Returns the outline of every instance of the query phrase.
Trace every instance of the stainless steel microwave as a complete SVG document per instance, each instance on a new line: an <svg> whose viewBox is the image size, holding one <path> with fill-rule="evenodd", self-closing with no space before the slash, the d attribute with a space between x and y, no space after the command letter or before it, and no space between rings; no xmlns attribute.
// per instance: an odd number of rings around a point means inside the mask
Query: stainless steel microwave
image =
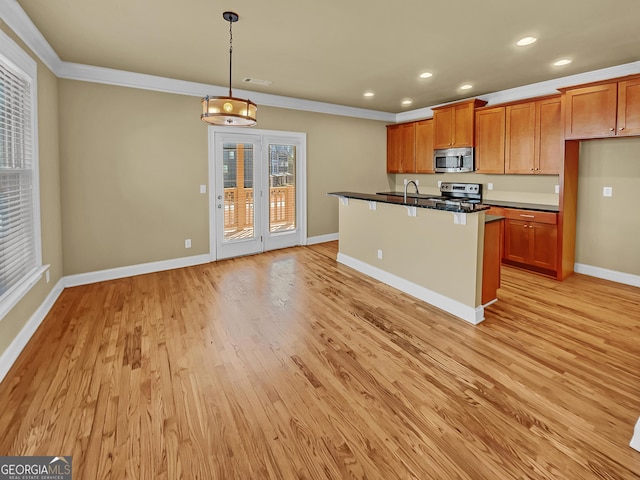
<svg viewBox="0 0 640 480"><path fill-rule="evenodd" d="M464 148L457 148L434 150L434 171L437 173L445 173L474 172L474 149L470 147L466 147Z"/></svg>

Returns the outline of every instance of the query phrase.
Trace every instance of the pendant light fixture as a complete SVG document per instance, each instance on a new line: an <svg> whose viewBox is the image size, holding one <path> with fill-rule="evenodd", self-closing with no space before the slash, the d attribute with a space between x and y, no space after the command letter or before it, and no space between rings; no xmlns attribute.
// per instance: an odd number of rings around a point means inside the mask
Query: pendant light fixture
<svg viewBox="0 0 640 480"><path fill-rule="evenodd" d="M228 96L206 96L201 100L203 111L201 118L204 122L215 125L224 126L238 126L245 127L253 126L257 123L256 119L257 105L249 100L233 97L231 84L232 76L232 24L238 21L239 17L236 13L228 11L223 13L223 19L229 22L229 92Z"/></svg>

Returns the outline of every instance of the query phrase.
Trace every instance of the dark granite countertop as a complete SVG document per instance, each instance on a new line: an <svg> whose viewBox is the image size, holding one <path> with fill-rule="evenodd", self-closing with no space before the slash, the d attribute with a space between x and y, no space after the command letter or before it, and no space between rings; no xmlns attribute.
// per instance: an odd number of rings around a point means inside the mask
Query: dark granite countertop
<svg viewBox="0 0 640 480"><path fill-rule="evenodd" d="M407 197L414 198L424 199L431 198L435 198L440 197L440 195L434 194L425 194L407 193ZM396 192L391 191L387 192L376 192L377 195L381 195L398 196L403 197L403 192Z"/></svg>
<svg viewBox="0 0 640 480"><path fill-rule="evenodd" d="M500 207L520 209L540 211L558 213L559 211L559 207L554 205L536 204L516 202L501 201L495 200L483 200L483 205Z"/></svg>
<svg viewBox="0 0 640 480"><path fill-rule="evenodd" d="M433 200L438 196L423 196L407 195L407 202L404 202L403 195L387 194L371 194L352 192L331 192L326 195L341 197L399 205L408 206L461 213L475 213L489 209L489 205L473 204L457 207L446 206Z"/></svg>
<svg viewBox="0 0 640 480"><path fill-rule="evenodd" d="M504 216L500 216L487 214L485 216L485 224L493 222L498 221L505 219L505 217Z"/></svg>
<svg viewBox="0 0 640 480"><path fill-rule="evenodd" d="M559 207L554 205L538 204L504 201L483 199L482 204L488 206L495 206L500 207L522 209L539 211L552 212L556 213L559 212ZM423 199L439 197L438 195L428 194L409 194L408 192L407 197ZM379 195L398 196L403 197L403 192L378 192Z"/></svg>

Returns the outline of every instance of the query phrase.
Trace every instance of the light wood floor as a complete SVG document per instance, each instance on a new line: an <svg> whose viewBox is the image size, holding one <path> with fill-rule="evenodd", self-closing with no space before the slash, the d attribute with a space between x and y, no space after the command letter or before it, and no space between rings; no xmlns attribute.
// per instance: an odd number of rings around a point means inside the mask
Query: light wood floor
<svg viewBox="0 0 640 480"><path fill-rule="evenodd" d="M73 455L74 479L412 479L550 479L559 480L640 478L640 453L627 447L640 412L640 289L577 275L562 283L505 267L499 302L488 309L485 322L475 327L335 263L336 243L297 248L65 290L0 387L0 455Z"/></svg>

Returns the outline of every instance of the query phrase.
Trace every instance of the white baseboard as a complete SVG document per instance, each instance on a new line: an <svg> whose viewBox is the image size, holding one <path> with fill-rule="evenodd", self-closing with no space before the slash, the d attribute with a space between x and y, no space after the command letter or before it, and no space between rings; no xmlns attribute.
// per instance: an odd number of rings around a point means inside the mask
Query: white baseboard
<svg viewBox="0 0 640 480"><path fill-rule="evenodd" d="M639 418L635 426L633 435L629 446L640 452L640 418Z"/></svg>
<svg viewBox="0 0 640 480"><path fill-rule="evenodd" d="M339 239L339 234L337 233L332 233L334 234L329 234L311 237L307 239L307 245L311 245L321 243L329 242L331 241L335 241Z"/></svg>
<svg viewBox="0 0 640 480"><path fill-rule="evenodd" d="M591 276L633 286L640 287L640 276L623 272L620 272L599 267L577 263L573 266L575 272Z"/></svg>
<svg viewBox="0 0 640 480"><path fill-rule="evenodd" d="M47 296L43 302L33 314L9 346L0 357L0 382L2 381L18 357L46 316L64 289L64 279L60 279Z"/></svg>
<svg viewBox="0 0 640 480"><path fill-rule="evenodd" d="M428 303L470 323L476 325L484 320L484 309L482 306L474 308L452 299L383 270L342 253L338 253L337 261L362 273L376 279L401 291Z"/></svg>
<svg viewBox="0 0 640 480"><path fill-rule="evenodd" d="M64 277L64 287L70 287L94 283L145 274L203 264L212 262L209 254L203 254L194 256L173 259L110 269L80 274L71 275Z"/></svg>

